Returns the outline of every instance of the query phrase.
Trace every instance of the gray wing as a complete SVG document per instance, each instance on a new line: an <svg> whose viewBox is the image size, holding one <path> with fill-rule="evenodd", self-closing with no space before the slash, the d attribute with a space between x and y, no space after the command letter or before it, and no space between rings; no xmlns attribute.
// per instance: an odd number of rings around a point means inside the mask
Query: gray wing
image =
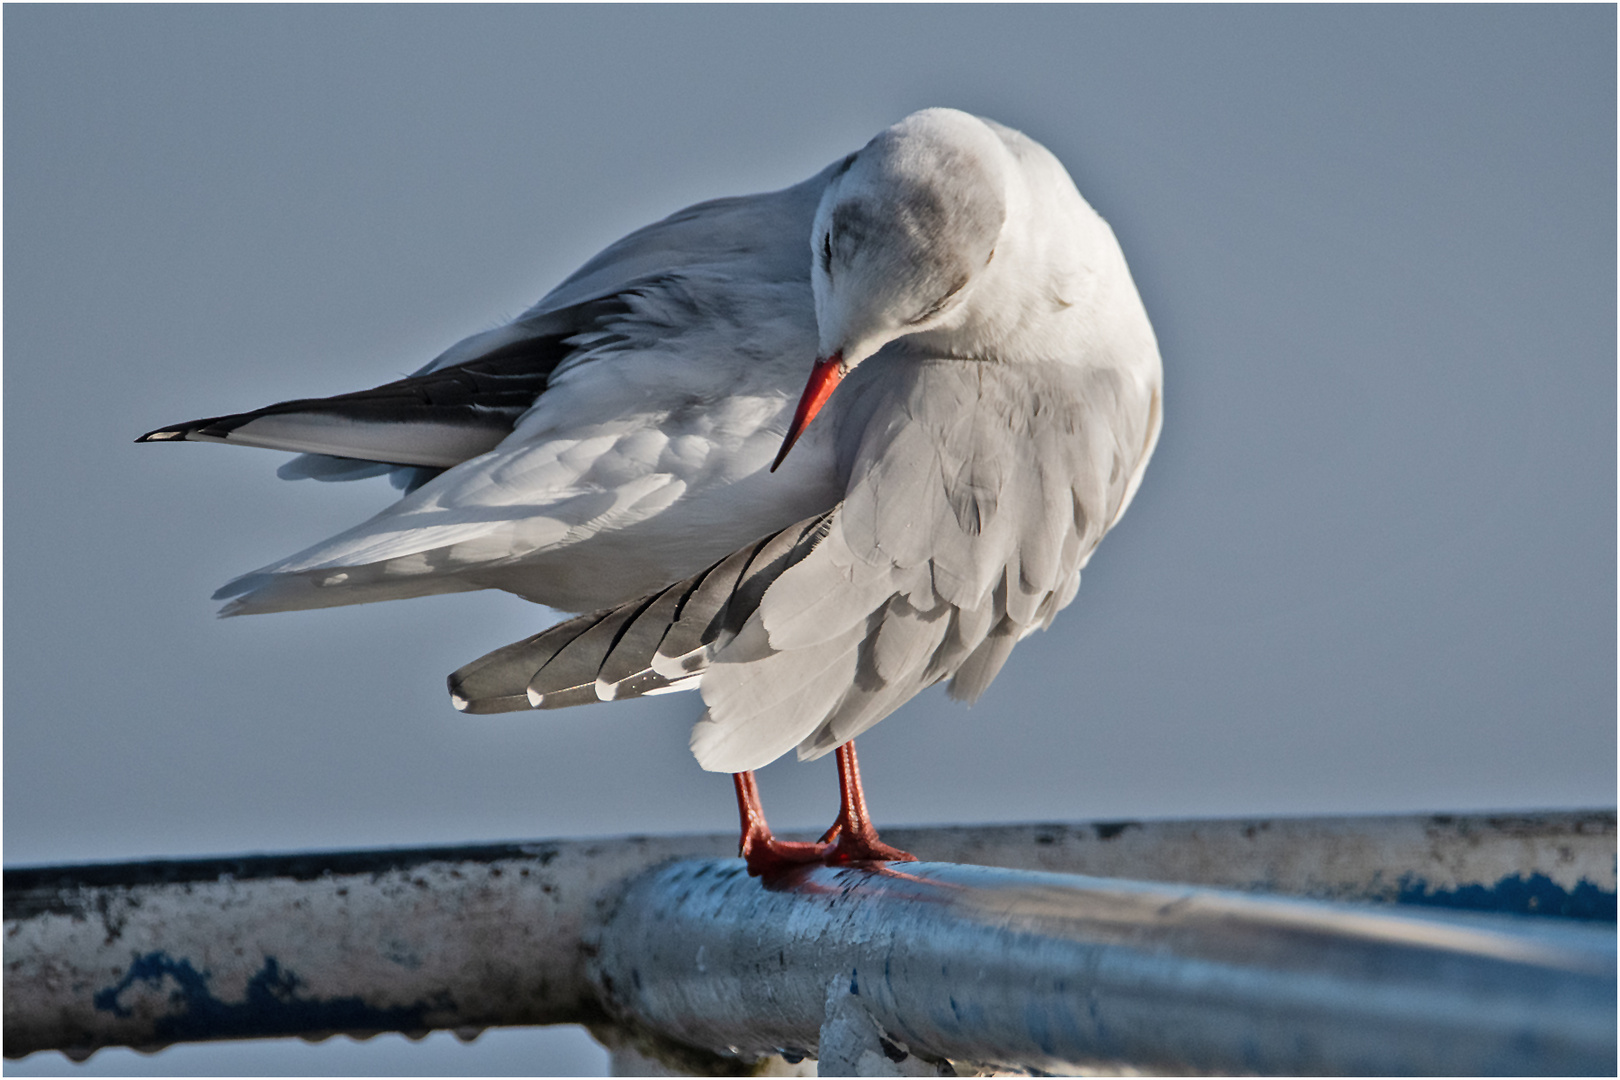
<svg viewBox="0 0 1620 1080"><path fill-rule="evenodd" d="M834 165L816 177L779 192L717 200L693 206L633 233L605 249L512 323L465 338L409 377L366 390L326 398L290 400L252 411L168 425L141 436L137 442L225 442L301 453L279 471L284 478L353 479L393 471L400 486L414 487L439 472L495 448L547 388L554 373L576 356L581 340L598 347L606 330L629 313L628 298L682 278L688 292L739 280L761 283L804 280L806 305L810 304L808 239L817 202Z"/></svg>
<svg viewBox="0 0 1620 1080"><path fill-rule="evenodd" d="M846 159L832 164L806 181L775 192L713 200L697 204L625 236L591 259L516 320L516 324L544 323L557 313L636 288L636 284L683 272L712 271L742 266L763 280L809 280L811 227L820 198L830 178L848 163Z"/></svg>
<svg viewBox="0 0 1620 1080"><path fill-rule="evenodd" d="M840 505L732 555L706 572L654 596L571 621L470 664L450 678L458 706L474 712L567 704L698 686L709 709L693 729L692 749L705 769L735 772L760 767L796 745L801 758L817 757L870 727L922 689L949 677L953 696L974 701L995 677L1017 639L1046 625L1076 594L1081 566L1123 507L1157 434L1157 389L1110 370L1081 371L1055 365L1010 369L986 362L886 360L878 377L850 376L860 404L846 415L839 439L849 447L849 486Z"/></svg>

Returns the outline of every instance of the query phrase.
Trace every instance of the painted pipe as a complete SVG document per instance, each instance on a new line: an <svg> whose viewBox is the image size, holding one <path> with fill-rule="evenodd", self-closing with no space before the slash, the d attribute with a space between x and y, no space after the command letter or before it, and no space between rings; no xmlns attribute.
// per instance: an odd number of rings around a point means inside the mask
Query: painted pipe
<svg viewBox="0 0 1620 1080"><path fill-rule="evenodd" d="M675 859L715 859L735 852L734 836L611 839L6 869L5 879L4 1051L10 1058L52 1048L82 1058L102 1046L158 1047L179 1041L451 1029L468 1036L487 1026L604 1020L600 990L587 972L587 934L635 877ZM1231 887L1315 897L1436 904L1614 922L1615 912L1615 816L1612 810L1529 814L1047 824L888 830L884 836L926 859Z"/></svg>
<svg viewBox="0 0 1620 1080"><path fill-rule="evenodd" d="M987 1067L1067 1074L1083 1068L1128 1068L1170 1073L1613 1075L1615 1064L1615 933L1612 926L1293 900L1201 888L943 864L893 864L885 870L809 868L769 887L747 877L736 860L677 863L639 878L593 939L598 949L590 972L614 1018L671 1040L750 1060L774 1053L819 1057L824 1075L897 1075L894 1065L914 1057L957 1074Z"/></svg>

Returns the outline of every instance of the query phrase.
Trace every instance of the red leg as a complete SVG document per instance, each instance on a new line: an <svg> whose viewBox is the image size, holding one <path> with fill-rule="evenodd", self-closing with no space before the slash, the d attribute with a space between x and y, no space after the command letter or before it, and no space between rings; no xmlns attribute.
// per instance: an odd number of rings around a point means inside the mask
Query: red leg
<svg viewBox="0 0 1620 1080"><path fill-rule="evenodd" d="M741 820L740 854L746 860L750 876L762 877L778 873L796 866L821 862L828 849L828 843L807 843L776 840L772 835L761 806L754 774L749 772L733 774Z"/></svg>
<svg viewBox="0 0 1620 1080"><path fill-rule="evenodd" d="M874 861L903 862L917 861L915 856L881 842L870 820L864 798L854 744L851 740L836 749L841 792L841 810L838 818L824 839L836 838L836 842L822 859L829 865Z"/></svg>

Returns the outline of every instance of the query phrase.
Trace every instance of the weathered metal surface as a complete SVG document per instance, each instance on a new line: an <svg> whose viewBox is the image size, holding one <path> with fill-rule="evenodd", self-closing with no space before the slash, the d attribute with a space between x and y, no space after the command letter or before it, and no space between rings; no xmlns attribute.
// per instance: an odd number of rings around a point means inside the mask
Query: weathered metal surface
<svg viewBox="0 0 1620 1080"><path fill-rule="evenodd" d="M1457 909L1546 914L1612 920L1616 918L1616 815L1610 810L1523 813L1101 822L919 830L885 829L884 838L926 860L1154 881L1169 881L1318 898L1426 904Z"/></svg>
<svg viewBox="0 0 1620 1080"><path fill-rule="evenodd" d="M418 851L327 854L6 871L4 1053L11 1058L50 1048L81 1055L111 1044L147 1048L188 1040L405 1032L585 1021L601 1015L584 975L580 938L599 898L640 870L705 843L687 840L490 846ZM715 842L708 854L727 855L727 843Z"/></svg>
<svg viewBox="0 0 1620 1080"><path fill-rule="evenodd" d="M5 1053L12 1058L50 1047L82 1055L107 1044L151 1047L186 1040L436 1029L589 1020L602 1014L585 969L582 935L602 904L638 873L675 858L719 858L735 852L734 836L711 836L495 845L403 851L326 853L7 870L5 876ZM1323 897L1505 903L1505 909L1614 919L1615 815L1601 812L1517 815L1031 825L886 831L886 837L928 859L1256 889Z"/></svg>
<svg viewBox="0 0 1620 1080"><path fill-rule="evenodd" d="M820 1056L833 1075L874 1074L910 1056L1064 1072L1113 1063L1166 1071L1344 1074L1612 1074L1615 1066L1615 932L1599 924L1291 900L1188 887L928 863L881 870L813 868L769 888L746 876L735 860L677 863L637 879L602 930L592 971L614 1016L676 1040L749 1059L781 1050Z"/></svg>

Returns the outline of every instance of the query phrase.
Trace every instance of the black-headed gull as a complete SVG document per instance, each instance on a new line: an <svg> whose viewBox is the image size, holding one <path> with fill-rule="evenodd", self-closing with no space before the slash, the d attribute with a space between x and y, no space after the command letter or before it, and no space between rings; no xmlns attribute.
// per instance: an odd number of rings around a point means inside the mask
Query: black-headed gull
<svg viewBox="0 0 1620 1080"><path fill-rule="evenodd" d="M1160 431L1161 364L1154 336L1116 240L1048 150L1015 130L950 109L911 115L805 182L778 192L702 203L630 235L602 252L514 322L458 343L417 374L373 390L161 428L140 441L219 441L301 452L281 474L343 479L391 470L408 495L365 523L226 585L224 614L255 614L496 587L563 611L593 611L472 662L449 677L455 707L473 713L552 707L696 688L707 706L690 743L703 768L734 773L743 824L742 851L755 874L800 862L911 858L880 842L866 814L852 739L925 687L949 678L952 697L976 700L1022 637L1046 625L1076 595L1081 567L1133 497ZM802 760L838 751L841 814L819 844L792 844L771 838L751 772L796 746Z"/></svg>

